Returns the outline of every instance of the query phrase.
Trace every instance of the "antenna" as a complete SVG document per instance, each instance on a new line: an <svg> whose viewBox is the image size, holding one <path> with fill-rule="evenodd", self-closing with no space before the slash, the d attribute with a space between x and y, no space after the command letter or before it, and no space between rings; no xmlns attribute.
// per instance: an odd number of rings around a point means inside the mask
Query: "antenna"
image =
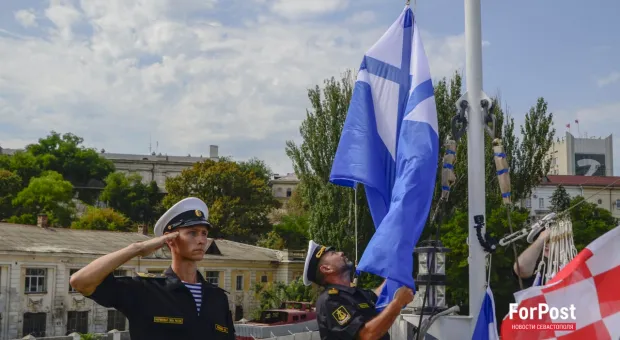
<svg viewBox="0 0 620 340"><path fill-rule="evenodd" d="M152 147L151 134L149 134L149 153L150 155L152 151Z"/></svg>

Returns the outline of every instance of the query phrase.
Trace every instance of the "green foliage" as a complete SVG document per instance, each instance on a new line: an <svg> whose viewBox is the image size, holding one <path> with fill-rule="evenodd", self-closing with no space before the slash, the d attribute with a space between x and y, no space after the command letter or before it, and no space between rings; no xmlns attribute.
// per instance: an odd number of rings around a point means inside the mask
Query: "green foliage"
<svg viewBox="0 0 620 340"><path fill-rule="evenodd" d="M256 163L252 166L248 166L225 159L215 161L209 159L183 171L181 175L166 180L166 189L168 193L163 202L164 207L168 208L180 200L190 196L197 197L205 201L209 207L209 220L215 226L210 235L214 237L224 237L230 240L242 242L255 242L259 236L270 231L272 227L267 214L274 209L279 207L280 203L273 197L268 181L264 174L271 172L265 169L257 172Z"/></svg>
<svg viewBox="0 0 620 340"><path fill-rule="evenodd" d="M563 185L560 184L552 194L550 200L551 205L550 209L555 212L560 212L568 209L571 204L571 200L570 196L567 192Z"/></svg>
<svg viewBox="0 0 620 340"><path fill-rule="evenodd" d="M26 147L26 151L36 157L38 165L43 169L48 170L52 170L62 174L65 179L76 185L86 185L88 181L93 179L101 181L109 174L114 171L114 166L112 162L100 156L97 151L91 148L87 148L82 145L84 139L71 133L66 133L62 135L53 131L45 138L41 138L37 144L31 144Z"/></svg>
<svg viewBox="0 0 620 340"><path fill-rule="evenodd" d="M121 213L117 212L110 208L104 208L88 207L87 212L78 219L72 223L71 228L74 229L100 230L117 231L130 231L132 226L131 221Z"/></svg>
<svg viewBox="0 0 620 340"><path fill-rule="evenodd" d="M1 221L11 216L13 212L12 200L16 197L21 188L22 182L21 178L16 174L8 170L0 169L0 221Z"/></svg>
<svg viewBox="0 0 620 340"><path fill-rule="evenodd" d="M17 197L13 199L12 204L15 209L14 217L9 218L9 222L15 223L32 224L36 224L37 220L36 216L40 213L47 213L50 226L69 227L75 212L75 206L72 200L73 196L73 187L71 183L63 179L62 175L53 171L46 171L40 177L32 178L28 186L18 193Z"/></svg>
<svg viewBox="0 0 620 340"><path fill-rule="evenodd" d="M577 250L580 251L597 238L618 225L618 220L612 216L611 212L605 209L601 208L596 204L585 201L583 197L577 196L571 200L570 205L571 208L570 213L573 229L574 240Z"/></svg>
<svg viewBox="0 0 620 340"><path fill-rule="evenodd" d="M280 223L274 225L272 231L271 231L258 241L257 245L268 248L281 250L284 249L293 249L298 250L307 248L308 240L308 225L309 225L307 216L303 215L299 216L295 215L283 215Z"/></svg>
<svg viewBox="0 0 620 340"><path fill-rule="evenodd" d="M152 181L148 184L142 183L142 177L138 174L127 175L123 173L116 172L108 175L105 181L106 185L100 196L100 200L106 203L106 205L128 217L133 222L140 223L153 224L163 212L161 205L162 194L160 194L159 189L156 182Z"/></svg>
<svg viewBox="0 0 620 340"><path fill-rule="evenodd" d="M363 188L358 186L358 240L354 236L354 193L352 189L329 184L329 177L350 101L355 79L351 71L347 71L340 80L332 78L325 81L322 89L318 86L307 91L312 109L307 111L306 117L300 128L302 143L298 145L292 141L286 142L286 152L293 164L294 170L301 182L297 189L304 206L307 210L309 221L309 236L317 242L331 245L349 254L354 254L356 241L359 242L361 254L375 229L367 205Z"/></svg>
<svg viewBox="0 0 620 340"><path fill-rule="evenodd" d="M264 310L275 308L279 308L282 302L286 301L303 302L307 302L314 303L318 296L318 292L315 286L305 286L302 279L300 278L287 285L282 282L276 282L268 284L259 283L255 284L253 290L256 297L259 301L259 308L256 309L252 315L252 319L257 319Z"/></svg>

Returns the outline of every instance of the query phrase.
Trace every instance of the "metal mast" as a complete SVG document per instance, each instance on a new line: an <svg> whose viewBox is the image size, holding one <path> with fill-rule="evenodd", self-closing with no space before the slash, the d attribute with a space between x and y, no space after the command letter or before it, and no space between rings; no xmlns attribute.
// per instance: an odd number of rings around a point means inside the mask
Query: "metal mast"
<svg viewBox="0 0 620 340"><path fill-rule="evenodd" d="M484 222L486 204L485 199L485 176L484 141L485 127L483 110L481 101L489 98L483 92L481 21L481 0L465 0L464 4L465 20L466 60L466 92L462 99L467 100L467 112L468 128L467 132L468 154L468 192L469 226L468 238L469 250L469 313L472 318L471 323L471 332L473 332L484 295L486 282L485 253L477 238L474 218L482 217ZM483 226L482 235L486 232Z"/></svg>

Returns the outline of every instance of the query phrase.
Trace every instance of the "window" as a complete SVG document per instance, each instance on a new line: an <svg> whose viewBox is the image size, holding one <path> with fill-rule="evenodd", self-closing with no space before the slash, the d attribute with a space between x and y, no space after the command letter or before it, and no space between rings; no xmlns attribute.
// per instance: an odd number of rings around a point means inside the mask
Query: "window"
<svg viewBox="0 0 620 340"><path fill-rule="evenodd" d="M24 337L28 335L31 335L35 337L46 337L46 313L23 313L23 327L22 332Z"/></svg>
<svg viewBox="0 0 620 340"><path fill-rule="evenodd" d="M239 291L243 290L243 275L237 275L236 278L236 290Z"/></svg>
<svg viewBox="0 0 620 340"><path fill-rule="evenodd" d="M528 198L526 199L525 200L525 204L526 208L531 208L531 200L532 199Z"/></svg>
<svg viewBox="0 0 620 340"><path fill-rule="evenodd" d="M67 326L67 335L75 332L84 334L88 333L88 311L68 311Z"/></svg>
<svg viewBox="0 0 620 340"><path fill-rule="evenodd" d="M46 276L47 270L44 268L26 268L25 285L25 293L46 293Z"/></svg>
<svg viewBox="0 0 620 340"><path fill-rule="evenodd" d="M127 272L126 270L118 269L113 271L113 275L116 277L120 277L127 276Z"/></svg>
<svg viewBox="0 0 620 340"><path fill-rule="evenodd" d="M291 197L292 195L292 190L291 188L287 188L286 197Z"/></svg>
<svg viewBox="0 0 620 340"><path fill-rule="evenodd" d="M243 317L243 307L240 305L236 305L235 308L235 321L238 321L242 319Z"/></svg>
<svg viewBox="0 0 620 340"><path fill-rule="evenodd" d="M267 275L262 275L261 277L261 281L262 283L266 283L268 282L268 278Z"/></svg>
<svg viewBox="0 0 620 340"><path fill-rule="evenodd" d="M219 272L217 271L207 271L205 276L205 280L210 283L214 285L219 286Z"/></svg>
<svg viewBox="0 0 620 340"><path fill-rule="evenodd" d="M79 270L80 269L70 269L69 276L69 278ZM68 282L69 290L67 290L71 293L75 293L77 292Z"/></svg>
<svg viewBox="0 0 620 340"><path fill-rule="evenodd" d="M616 208L619 209L620 209L620 199L616 200Z"/></svg>
<svg viewBox="0 0 620 340"><path fill-rule="evenodd" d="M115 329L120 331L124 331L126 328L126 317L120 312L116 310L108 310L107 328L107 332L108 332Z"/></svg>
<svg viewBox="0 0 620 340"><path fill-rule="evenodd" d="M540 209L544 208L544 198L539 198L539 208L542 208Z"/></svg>

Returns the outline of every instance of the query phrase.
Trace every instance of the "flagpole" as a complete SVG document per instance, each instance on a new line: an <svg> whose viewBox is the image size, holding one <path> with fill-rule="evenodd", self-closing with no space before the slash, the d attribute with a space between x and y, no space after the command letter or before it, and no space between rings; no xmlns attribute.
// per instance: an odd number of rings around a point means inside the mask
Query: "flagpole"
<svg viewBox="0 0 620 340"><path fill-rule="evenodd" d="M474 218L482 217L485 223L485 179L484 116L481 101L487 97L483 92L482 51L481 26L481 0L465 0L464 4L465 20L466 60L466 92L464 96L468 103L468 129L467 133L468 153L468 193L469 227L468 237L469 249L469 314L471 318L471 325L470 334L472 334L475 326L485 292L485 275L486 271L485 264L485 253L477 238ZM481 232L485 235L485 228L483 224Z"/></svg>

